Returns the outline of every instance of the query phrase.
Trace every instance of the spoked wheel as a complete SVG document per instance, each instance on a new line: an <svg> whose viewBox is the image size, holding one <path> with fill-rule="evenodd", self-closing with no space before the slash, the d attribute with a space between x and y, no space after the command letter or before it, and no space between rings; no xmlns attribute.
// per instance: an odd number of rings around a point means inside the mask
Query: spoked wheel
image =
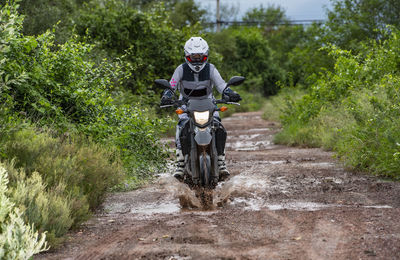
<svg viewBox="0 0 400 260"><path fill-rule="evenodd" d="M205 147L199 147L201 146L198 147L199 161L200 179L200 183L202 187L207 188L215 188L216 184L213 179L212 176L212 160L210 155L209 146Z"/></svg>

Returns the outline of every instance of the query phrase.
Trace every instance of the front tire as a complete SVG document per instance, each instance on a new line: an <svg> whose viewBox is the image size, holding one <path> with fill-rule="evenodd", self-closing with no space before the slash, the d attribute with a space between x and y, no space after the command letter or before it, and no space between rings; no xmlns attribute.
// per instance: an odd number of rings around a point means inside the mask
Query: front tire
<svg viewBox="0 0 400 260"><path fill-rule="evenodd" d="M211 186L211 162L210 157L207 153L203 152L204 153L201 153L199 157L200 175L201 186L206 188Z"/></svg>

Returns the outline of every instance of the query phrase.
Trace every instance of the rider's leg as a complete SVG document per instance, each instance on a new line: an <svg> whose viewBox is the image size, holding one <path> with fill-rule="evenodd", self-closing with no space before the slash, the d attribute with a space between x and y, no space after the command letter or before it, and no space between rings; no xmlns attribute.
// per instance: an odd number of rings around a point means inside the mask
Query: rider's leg
<svg viewBox="0 0 400 260"><path fill-rule="evenodd" d="M180 137L182 130L187 122L188 121L188 117L186 113L179 115L179 120L178 124L176 128L176 135L175 139L176 147L176 166L175 171L173 176L178 179L182 179L184 174L184 157L181 144Z"/></svg>
<svg viewBox="0 0 400 260"><path fill-rule="evenodd" d="M220 118L214 115L216 120L216 126L217 128L215 134L216 132L216 142L218 157L218 167L220 179L224 180L225 179L230 176L230 174L226 166L225 159L225 146L227 137L227 133L221 122Z"/></svg>

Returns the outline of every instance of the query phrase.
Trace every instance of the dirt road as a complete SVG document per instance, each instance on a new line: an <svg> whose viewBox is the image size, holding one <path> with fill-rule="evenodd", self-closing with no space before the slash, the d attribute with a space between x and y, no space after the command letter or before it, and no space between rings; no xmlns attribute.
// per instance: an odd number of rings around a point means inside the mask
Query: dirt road
<svg viewBox="0 0 400 260"><path fill-rule="evenodd" d="M400 183L381 180L361 173L353 173L345 170L332 158L332 154L318 149L304 149L273 145L271 136L279 130L275 123L263 121L260 113L241 113L222 120L228 131L227 162L233 176L215 191L215 209L209 211L181 209L178 196L186 196L196 204L196 200L191 191L168 175L162 173L155 183L136 191L113 194L108 197L102 210L83 226L81 231L72 233L68 242L58 251L41 255L35 259L311 259L400 259Z"/></svg>

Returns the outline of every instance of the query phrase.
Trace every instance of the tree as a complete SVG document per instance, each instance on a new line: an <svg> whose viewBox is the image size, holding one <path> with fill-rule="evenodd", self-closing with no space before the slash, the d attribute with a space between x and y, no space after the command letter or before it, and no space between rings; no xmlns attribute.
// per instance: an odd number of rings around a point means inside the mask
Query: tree
<svg viewBox="0 0 400 260"><path fill-rule="evenodd" d="M27 35L37 35L43 33L50 28L60 21L60 27L68 26L72 20L72 16L75 12L80 4L82 4L83 0L60 0L56 1L52 0L21 0L19 3L19 12L25 16L23 29L23 33Z"/></svg>
<svg viewBox="0 0 400 260"><path fill-rule="evenodd" d="M283 74L277 63L273 61L272 52L267 41L263 36L261 28L249 27L231 27L215 34L211 38L211 44L215 46L216 51L223 56L222 70L232 75L235 73L245 76L248 80L245 86L249 87L247 90L260 93L266 96L277 94L278 89L277 82L284 79Z"/></svg>
<svg viewBox="0 0 400 260"><path fill-rule="evenodd" d="M183 63L183 44L189 37L188 30L176 30L169 19L170 13L166 10L162 4L155 5L147 11L140 11L119 0L95 0L91 2L83 8L78 19L76 21L76 30L78 34L92 42L97 44L97 49L98 57L121 61L128 75L123 85L133 93L139 95L146 93L148 98L154 92L151 87L155 78L169 77L174 70L177 64ZM192 26L191 33L195 32ZM98 3L102 1L103 5Z"/></svg>
<svg viewBox="0 0 400 260"><path fill-rule="evenodd" d="M393 25L396 27L400 27L400 1L396 0L331 0L332 2L333 10L328 10L328 20L326 24L327 29L325 38L328 41L343 48L357 49L360 41L372 38L378 40L383 37L382 30L385 30L387 25Z"/></svg>
<svg viewBox="0 0 400 260"><path fill-rule="evenodd" d="M176 28L181 28L187 26L192 26L198 22L202 22L205 18L204 17L207 12L206 10L199 7L194 1L195 0L181 0L176 3L170 15L170 18Z"/></svg>
<svg viewBox="0 0 400 260"><path fill-rule="evenodd" d="M243 21L251 23L257 23L263 26L268 26L280 24L285 23L288 21L287 17L286 17L284 9L280 6L270 5L266 8L265 9L262 5L258 8L254 8L247 12L246 13L243 18Z"/></svg>

